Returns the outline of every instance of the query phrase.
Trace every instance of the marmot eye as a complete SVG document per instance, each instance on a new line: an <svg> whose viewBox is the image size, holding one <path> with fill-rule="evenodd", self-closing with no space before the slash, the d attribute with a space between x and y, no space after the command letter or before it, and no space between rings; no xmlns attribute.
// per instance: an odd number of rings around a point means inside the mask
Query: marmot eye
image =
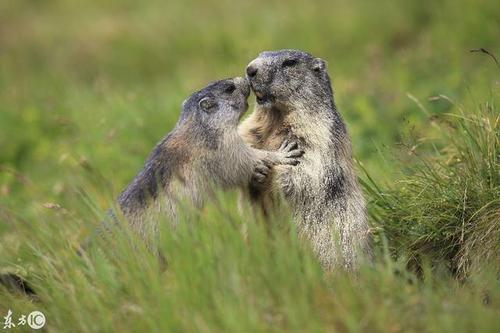
<svg viewBox="0 0 500 333"><path fill-rule="evenodd" d="M282 67L290 67L294 66L299 62L295 59L288 59L284 61L283 60Z"/></svg>
<svg viewBox="0 0 500 333"><path fill-rule="evenodd" d="M236 88L234 84L229 85L225 90L225 93L230 94L232 94L235 90Z"/></svg>

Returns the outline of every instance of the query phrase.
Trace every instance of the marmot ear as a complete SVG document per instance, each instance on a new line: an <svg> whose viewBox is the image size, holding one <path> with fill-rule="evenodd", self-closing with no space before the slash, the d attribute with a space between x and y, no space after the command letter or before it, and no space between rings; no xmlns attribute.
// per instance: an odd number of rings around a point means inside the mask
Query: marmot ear
<svg viewBox="0 0 500 333"><path fill-rule="evenodd" d="M216 106L216 103L214 99L210 97L205 97L201 99L198 104L204 111L209 111L214 107Z"/></svg>
<svg viewBox="0 0 500 333"><path fill-rule="evenodd" d="M320 58L315 58L313 61L313 70L317 72L320 72L326 70L327 65L325 60L324 60Z"/></svg>

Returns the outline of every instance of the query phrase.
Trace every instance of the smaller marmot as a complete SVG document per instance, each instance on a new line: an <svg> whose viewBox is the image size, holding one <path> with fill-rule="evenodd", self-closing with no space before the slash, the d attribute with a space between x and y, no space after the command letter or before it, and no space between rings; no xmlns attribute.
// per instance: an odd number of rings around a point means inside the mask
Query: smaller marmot
<svg viewBox="0 0 500 333"><path fill-rule="evenodd" d="M165 263L162 254L158 252L154 243L158 235L156 222L148 217L149 212L161 213L176 223L177 217L177 206L179 202L185 201L201 208L206 197L213 193L214 187L225 189L245 186L249 183L259 183L264 178L259 170L266 170L271 166L280 164L295 165L299 163L298 159L303 153L294 142L284 141L279 149L274 152L250 148L237 133L238 122L248 108L247 99L250 93L250 86L246 79L238 78L215 81L203 89L193 94L184 102L180 117L174 129L157 144L147 160L144 167L118 198L118 203L123 214L134 231L144 238L149 248L158 253L161 263ZM36 294L26 281L14 274L5 273L0 275L0 284L28 295ZM109 221L103 221L97 235L110 228ZM88 248L94 237L90 237L82 245L79 253ZM109 214L113 224L119 222L111 210Z"/></svg>
<svg viewBox="0 0 500 333"><path fill-rule="evenodd" d="M119 196L118 203L124 215L134 230L143 236L150 230L156 230L157 226L145 225L145 214L152 210L164 214L173 221L177 222L177 202L186 201L196 207L201 207L215 187L226 189L246 186L251 181L259 182L259 169L278 164L295 165L299 163L298 159L303 153L294 142L284 141L277 151L268 151L252 148L244 142L237 131L238 122L248 108L247 99L250 93L250 85L246 79L238 78L215 81L201 90L192 94L184 103L180 117L174 129L159 142L148 158L143 169Z"/></svg>

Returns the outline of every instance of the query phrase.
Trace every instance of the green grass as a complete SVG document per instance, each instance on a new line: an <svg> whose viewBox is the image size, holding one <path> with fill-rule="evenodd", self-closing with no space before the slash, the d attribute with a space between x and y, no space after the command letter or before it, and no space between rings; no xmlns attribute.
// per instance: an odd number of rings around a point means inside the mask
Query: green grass
<svg viewBox="0 0 500 333"><path fill-rule="evenodd" d="M34 309L42 309L49 319L49 329L67 331L223 331L233 332L276 331L415 331L494 331L498 312L498 286L495 282L495 275L482 275L478 281L472 279L466 287L451 278L435 279L431 276L421 281L405 270L404 262L395 262L382 254L374 268L364 267L357 277L340 274L324 275L311 253L302 246L283 223L274 224L270 232L264 225L248 221L246 237L242 235L240 218L234 213L217 213L211 206L209 211L180 225L173 233L164 227L162 244L166 253L170 253L168 270L160 275L157 261L138 242L132 248L126 237L118 239L115 248L104 247L81 259L75 255L71 238L78 228L76 222L67 228L61 228L57 225L69 219L52 217L57 223L46 222L44 229L30 240L37 245L25 253L32 265L24 261L17 264L20 269L30 268L30 279L40 294L40 302L32 303L15 296L4 294L6 303L16 313L28 312ZM485 297L489 298L490 305L484 305Z"/></svg>
<svg viewBox="0 0 500 333"><path fill-rule="evenodd" d="M429 125L436 130L436 137L422 138L418 144L408 148L408 153L414 156L413 161L407 168L408 175L397 181L394 188L386 190L378 188L373 179L365 185L373 199L372 215L383 237L387 237L391 242L392 251L395 257L406 255L411 265L418 268L423 260L430 260L436 266L443 265L458 277L464 279L473 271L480 271L486 267L495 267L497 277L500 273L500 186L500 114L496 109L495 102L480 104L478 111L460 108L457 112L430 117ZM426 145L434 151L430 154L425 154Z"/></svg>
<svg viewBox="0 0 500 333"><path fill-rule="evenodd" d="M35 302L0 288L0 318L11 308L15 316L37 309L46 313L48 331L89 332L115 331L200 332L321 331L346 332L497 332L500 312L499 256L500 250L499 84L500 68L485 54L468 52L481 46L499 56L500 8L495 1L351 1L260 1L248 3L191 0L177 3L160 1L0 1L0 270L13 271L27 278L40 295ZM221 193L220 200L199 212L187 211L182 223L173 230L164 220L160 246L168 257L168 269L160 274L159 263L134 236L117 234L109 243L102 242L81 258L74 251L99 223L119 192L134 176L157 141L175 125L183 99L213 79L242 75L246 64L264 49L301 48L328 60L338 106L348 125L366 191L376 243L375 265L361 268L359 274L324 273L308 247L297 239L288 216L278 216L270 226L238 215L235 193Z"/></svg>

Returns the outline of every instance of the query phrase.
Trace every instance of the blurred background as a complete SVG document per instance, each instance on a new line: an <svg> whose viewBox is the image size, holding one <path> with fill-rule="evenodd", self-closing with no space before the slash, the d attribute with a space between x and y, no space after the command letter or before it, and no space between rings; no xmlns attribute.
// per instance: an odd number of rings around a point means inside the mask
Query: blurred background
<svg viewBox="0 0 500 333"><path fill-rule="evenodd" d="M395 1L250 1L119 1L5 0L0 2L0 203L29 215L35 214L40 202L46 201L64 203L74 195L72 189L97 177L95 192L109 199L115 197L137 172L156 142L175 125L183 99L212 80L244 74L245 65L262 51L289 48L302 49L327 60L339 109L348 124L356 157L375 179L390 183L401 164L392 163L392 158L401 153L399 147L418 147L417 138L427 131L426 116L417 103L434 113L444 113L452 106L448 101L432 98L441 94L459 103L487 98L498 85L495 74L497 67L489 56L468 50L483 47L500 56L500 7L495 0Z"/></svg>

